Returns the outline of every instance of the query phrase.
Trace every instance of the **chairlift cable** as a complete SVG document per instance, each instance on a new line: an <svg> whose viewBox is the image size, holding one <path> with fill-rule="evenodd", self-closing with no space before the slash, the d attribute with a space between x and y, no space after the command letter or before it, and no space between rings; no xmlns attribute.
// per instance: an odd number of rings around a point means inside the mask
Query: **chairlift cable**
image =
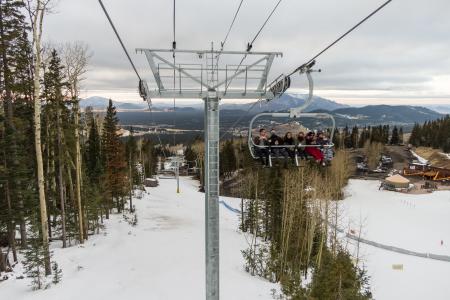
<svg viewBox="0 0 450 300"><path fill-rule="evenodd" d="M265 26L268 22L269 20L272 16L282 1L283 0L279 0L278 2L273 9L261 27L253 39L249 44L250 47L252 47L254 42L255 42L259 35L262 31ZM248 49L247 51L249 51Z"/></svg>
<svg viewBox="0 0 450 300"><path fill-rule="evenodd" d="M130 63L140 82L143 82L136 67L127 50L115 26L113 22L102 1L103 0L99 0L99 3L109 22L117 38L120 43L122 48L126 55ZM151 116L151 120L152 124L156 124L154 121L152 108L151 101L150 99L145 99L147 102ZM163 153L164 157L166 157L166 154L164 150L164 146L162 143L159 133L156 130L157 137Z"/></svg>
<svg viewBox="0 0 450 300"><path fill-rule="evenodd" d="M120 43L122 48L126 55L131 65L139 80L141 81L141 78L138 71L125 46L115 26L102 1L103 0L99 0L100 5L108 20L117 38Z"/></svg>
<svg viewBox="0 0 450 300"><path fill-rule="evenodd" d="M233 19L231 23L224 39L221 43L221 46L220 51L216 57L216 68L218 68L219 59L222 52L230 34L235 22L237 17L239 13L244 0L241 0L239 5L234 15Z"/></svg>
<svg viewBox="0 0 450 300"><path fill-rule="evenodd" d="M226 43L230 33L233 27L237 17L239 13L244 0L241 0L239 5L235 13L232 21L230 25L226 35L224 39L221 43L221 51L222 51ZM219 54L220 56L220 53Z"/></svg>
<svg viewBox="0 0 450 300"><path fill-rule="evenodd" d="M383 4L366 17L346 32L333 42L330 44L307 62L296 69L287 76L290 76L299 71L306 66L307 66L313 62L320 56L328 50L339 42L349 34L352 32L364 23L381 10L391 2L392 2L392 0L388 0Z"/></svg>
<svg viewBox="0 0 450 300"><path fill-rule="evenodd" d="M252 50L253 46L253 44L259 36L262 31L268 22L275 12L282 1L283 0L279 0L266 19L262 25L259 29L255 36L253 37L252 41L247 44L246 54L244 54L244 56L236 69L234 76L235 74L239 72L239 69L246 58L248 53ZM226 86L226 89L224 90L227 90L233 79L231 79Z"/></svg>

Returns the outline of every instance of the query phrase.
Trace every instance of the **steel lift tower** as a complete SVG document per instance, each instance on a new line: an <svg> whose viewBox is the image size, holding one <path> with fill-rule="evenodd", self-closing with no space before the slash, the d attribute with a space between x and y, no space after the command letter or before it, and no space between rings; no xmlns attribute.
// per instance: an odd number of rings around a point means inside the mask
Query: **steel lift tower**
<svg viewBox="0 0 450 300"><path fill-rule="evenodd" d="M140 92L142 97L148 101L154 98L203 99L205 116L205 132L204 136L205 144L205 234L206 266L206 300L219 300L219 137L219 101L227 99L263 99L270 100L275 97L268 84L268 75L275 58L283 54L279 52L260 52L230 51L214 50L212 45L210 50L144 49L137 49L136 52L145 54L154 77L156 86L152 91L144 81L140 81ZM242 64L245 59L250 62L246 64ZM241 57L245 57L239 63L238 62Z"/></svg>

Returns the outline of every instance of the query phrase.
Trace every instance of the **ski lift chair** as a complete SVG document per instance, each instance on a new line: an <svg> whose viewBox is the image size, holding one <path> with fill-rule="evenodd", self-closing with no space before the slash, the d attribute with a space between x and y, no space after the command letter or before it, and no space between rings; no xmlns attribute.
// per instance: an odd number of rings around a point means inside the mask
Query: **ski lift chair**
<svg viewBox="0 0 450 300"><path fill-rule="evenodd" d="M289 112L285 113L260 113L253 117L250 123L248 133L248 145L251 156L255 159L259 158L257 154L257 149L267 149L269 153L268 158L268 164L271 168L273 164L271 160L281 158L279 157L274 157L272 151L275 148L286 149L290 149L294 150L294 162L296 166L300 166L299 159L299 151L309 147L320 148L334 148L334 144L331 142L333 139L336 126L336 122L333 116L327 113L306 113L302 112L313 102L313 91L314 87L311 67L315 64L313 63L308 66L305 66L300 72L301 74L305 73L307 77L309 85L309 94L307 99L302 106L295 108L291 108ZM255 121L263 117L278 118L289 118L295 120L300 120L306 118L327 119L331 121L331 131L329 139L330 143L326 145L258 145L254 143L253 134ZM290 85L290 78L282 76L275 80L270 89L273 93L275 98L280 97Z"/></svg>

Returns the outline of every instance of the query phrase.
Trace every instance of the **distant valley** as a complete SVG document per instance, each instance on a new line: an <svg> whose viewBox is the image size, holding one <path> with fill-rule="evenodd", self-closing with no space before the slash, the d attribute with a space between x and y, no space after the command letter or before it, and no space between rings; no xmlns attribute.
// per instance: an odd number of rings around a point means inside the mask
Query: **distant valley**
<svg viewBox="0 0 450 300"><path fill-rule="evenodd" d="M439 118L450 112L450 105L436 105L429 108L419 106L403 105L372 105L361 107L352 107L319 97L315 97L313 103L305 112L328 112L334 116L339 127L357 125L361 126L370 125L386 124L410 127L416 122L421 123ZM221 127L225 128L233 123L242 116L242 120L235 126L242 127L247 126L250 120L255 114L263 112L274 112L287 111L291 108L300 106L305 103L306 95L299 95L285 94L280 98L267 103L263 102L257 104L249 111L254 103L235 104L223 103L221 107ZM167 105L157 105L153 107L153 118L151 122L147 104L136 102L131 103L114 101L122 125L150 125L150 123L165 124L173 126L175 114L173 106ZM176 127L183 129L193 129L197 130L203 128L203 107L201 103L189 106L179 106L175 107L176 115ZM96 110L105 110L109 100L101 97L91 97L81 101L80 105L83 109L89 106ZM305 124L311 123L311 120L305 120Z"/></svg>

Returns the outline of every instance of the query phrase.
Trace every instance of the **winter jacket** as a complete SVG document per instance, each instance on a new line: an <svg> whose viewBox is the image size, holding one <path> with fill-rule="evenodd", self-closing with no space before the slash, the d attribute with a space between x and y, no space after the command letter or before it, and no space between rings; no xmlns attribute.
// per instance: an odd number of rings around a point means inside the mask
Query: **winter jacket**
<svg viewBox="0 0 450 300"><path fill-rule="evenodd" d="M285 137L283 143L283 145L295 145L295 141L292 137L290 138Z"/></svg>
<svg viewBox="0 0 450 300"><path fill-rule="evenodd" d="M272 134L269 140L270 145L282 145L283 143L283 139L277 135L276 134Z"/></svg>
<svg viewBox="0 0 450 300"><path fill-rule="evenodd" d="M254 144L256 145L263 146L267 146L269 144L267 139L261 139L260 136L256 136L254 139Z"/></svg>

